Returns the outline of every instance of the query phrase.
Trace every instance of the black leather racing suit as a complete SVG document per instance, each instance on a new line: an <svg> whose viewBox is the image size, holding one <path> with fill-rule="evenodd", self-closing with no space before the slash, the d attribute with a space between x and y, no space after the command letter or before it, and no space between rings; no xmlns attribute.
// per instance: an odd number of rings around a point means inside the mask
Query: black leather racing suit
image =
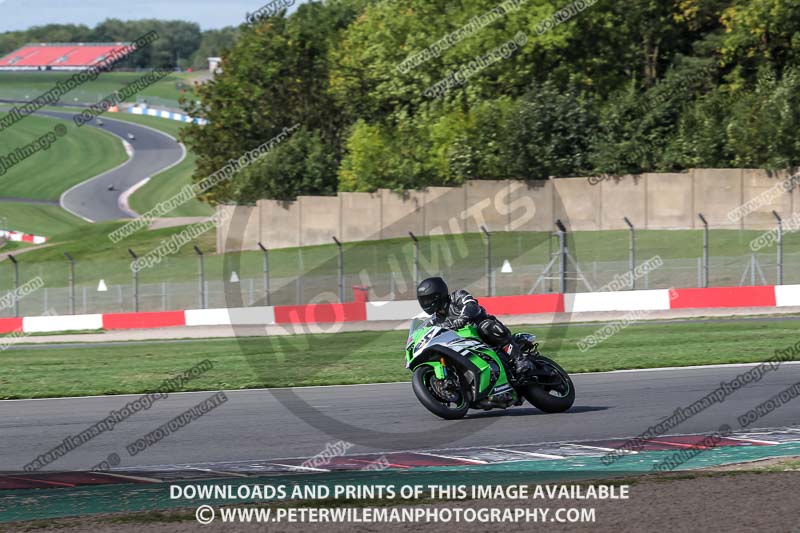
<svg viewBox="0 0 800 533"><path fill-rule="evenodd" d="M462 289L450 294L449 302L443 313L435 313L429 320L432 325L437 325L450 329L459 329L468 324L476 325L482 340L495 349L498 354L508 362L519 355L519 350L509 329L494 316L487 314L485 310L469 292ZM502 349L510 345L515 348L512 353L508 353Z"/></svg>

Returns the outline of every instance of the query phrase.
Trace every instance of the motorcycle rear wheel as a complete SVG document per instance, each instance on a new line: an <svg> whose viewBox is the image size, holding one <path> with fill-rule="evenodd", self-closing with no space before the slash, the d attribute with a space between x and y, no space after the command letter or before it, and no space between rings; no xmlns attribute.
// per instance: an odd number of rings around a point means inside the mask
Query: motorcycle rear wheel
<svg viewBox="0 0 800 533"><path fill-rule="evenodd" d="M412 381L412 388L417 398L424 407L434 414L446 420L454 420L463 418L469 409L466 387L462 379L457 382L458 390L454 391L453 398L442 397L437 391L437 385L441 385L442 380L436 378L434 369L427 365L422 365L413 372Z"/></svg>
<svg viewBox="0 0 800 533"><path fill-rule="evenodd" d="M556 373L560 378L560 383L556 385L530 384L523 387L521 392L527 401L540 410L549 413L559 413L567 410L573 405L575 398L575 388L571 379L567 372L554 361L544 356L538 356L535 363L548 367Z"/></svg>

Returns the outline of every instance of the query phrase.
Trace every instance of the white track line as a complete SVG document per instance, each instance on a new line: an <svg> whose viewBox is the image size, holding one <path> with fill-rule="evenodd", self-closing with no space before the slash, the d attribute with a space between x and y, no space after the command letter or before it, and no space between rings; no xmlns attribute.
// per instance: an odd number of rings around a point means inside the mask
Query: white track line
<svg viewBox="0 0 800 533"><path fill-rule="evenodd" d="M330 470L310 467L306 467L298 465L287 465L279 463L272 462L268 462L268 464L285 467L291 469L304 470L320 472L330 472Z"/></svg>
<svg viewBox="0 0 800 533"><path fill-rule="evenodd" d="M489 464L489 462L477 459L471 459L467 458L450 456L428 452L416 451L418 452L412 452L420 455L424 455L441 458L453 460L463 461L470 462L476 464Z"/></svg>
<svg viewBox="0 0 800 533"><path fill-rule="evenodd" d="M577 444L573 444L569 443L564 446L570 446L589 449L593 449L608 452L622 451L611 448L595 446ZM631 454L639 453L635 451L630 451Z"/></svg>
<svg viewBox="0 0 800 533"><path fill-rule="evenodd" d="M423 451L416 449L397 450L385 452L385 455L391 455L407 453L424 453L432 456L432 452L442 452L492 449L507 452L514 452L513 447L530 446L564 446L568 445L581 447L606 449L601 447L585 445L567 441L550 441L541 443L527 443L509 444L503 449L480 446L436 448ZM204 465L214 466L221 462L205 461L205 462L162 465L148 465L139 468L145 468L149 471L156 471L160 468L190 467L198 468ZM254 463L275 465L290 468L298 468L295 466L278 463L271 459L257 459L228 461L224 464L247 464ZM800 432L797 428L783 427L781 428L765 428L763 432L767 434L770 430L779 431ZM350 454L339 456L345 458L369 455L365 453ZM665 435L665 437L675 436L704 435L700 433L693 433L691 434L675 434ZM286 459L309 459L304 457L277 458L278 461ZM630 439L634 437L615 437L614 440ZM635 454L640 452L625 450L626 453ZM568 457L554 456L563 459ZM519 452L531 454L533 452Z"/></svg>
<svg viewBox="0 0 800 533"><path fill-rule="evenodd" d="M500 448L491 447L487 447L486 449L493 450L501 452L521 454L536 457L550 459L565 459L565 457L563 456L530 452L519 450L512 450Z"/></svg>
<svg viewBox="0 0 800 533"><path fill-rule="evenodd" d="M773 441L768 441L764 440L745 437L730 437L724 437L729 440L734 440L748 442L752 442L765 444L770 445L777 445L782 443Z"/></svg>

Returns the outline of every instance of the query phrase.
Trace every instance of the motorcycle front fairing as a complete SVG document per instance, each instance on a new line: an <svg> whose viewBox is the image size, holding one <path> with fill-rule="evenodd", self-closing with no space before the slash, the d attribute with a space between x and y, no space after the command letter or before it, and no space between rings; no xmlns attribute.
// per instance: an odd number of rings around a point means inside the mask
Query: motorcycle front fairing
<svg viewBox="0 0 800 533"><path fill-rule="evenodd" d="M434 368L437 379L444 379L445 370L441 362L442 357L446 357L466 377L470 387L473 402L510 389L502 362L494 351L481 341L474 326L467 326L457 332L433 326L420 335L411 333L407 347L407 367L412 371L423 363Z"/></svg>

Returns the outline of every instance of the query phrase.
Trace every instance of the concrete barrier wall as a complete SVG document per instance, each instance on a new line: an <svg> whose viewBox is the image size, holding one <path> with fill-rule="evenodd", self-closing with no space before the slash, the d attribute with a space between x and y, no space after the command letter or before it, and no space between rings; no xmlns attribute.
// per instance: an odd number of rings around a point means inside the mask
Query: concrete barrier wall
<svg viewBox="0 0 800 533"><path fill-rule="evenodd" d="M743 226L749 229L770 229L775 227L775 220L771 210L777 211L784 218L788 218L791 213L795 213L795 206L800 206L797 202L798 189L785 193L782 188L775 186L792 175L786 172L779 173L776 177L770 178L766 171L744 169L742 173L742 188L743 194L742 203L754 202L753 211L745 216L743 220ZM758 201L760 197L769 197L771 201L763 204Z"/></svg>
<svg viewBox="0 0 800 533"><path fill-rule="evenodd" d="M272 200L260 200L257 204L259 215L259 239L268 239L272 247L279 248L300 246L300 207L294 202L289 203Z"/></svg>
<svg viewBox="0 0 800 533"><path fill-rule="evenodd" d="M647 193L643 176L627 176L617 179L604 180L597 186L601 192L601 205L600 222L600 229L610 230L629 229L623 218L627 217L636 227L644 228L647 221ZM624 214L620 216L620 206Z"/></svg>
<svg viewBox="0 0 800 533"><path fill-rule="evenodd" d="M460 187L431 187L425 190L397 192L382 188L374 193L342 193L333 197L301 196L296 202L259 201L256 206L237 207L233 218L217 230L217 251L256 250L258 241L271 248L330 244L334 235L344 242L407 237L409 230L420 236L445 233L478 232L483 224L491 231L550 231L556 218L564 220L572 230L608 230L627 229L622 217L627 216L638 229L696 229L702 226L697 214L702 211L712 227L732 229L765 229L774 227L773 209L787 220L800 208L800 187L787 192L781 188L781 182L789 177L789 173L771 173L756 169L693 169L685 173L651 173L613 178L558 178L545 181L472 181ZM731 216L731 212L751 202L742 216ZM231 210L232 206L220 206L221 210Z"/></svg>

